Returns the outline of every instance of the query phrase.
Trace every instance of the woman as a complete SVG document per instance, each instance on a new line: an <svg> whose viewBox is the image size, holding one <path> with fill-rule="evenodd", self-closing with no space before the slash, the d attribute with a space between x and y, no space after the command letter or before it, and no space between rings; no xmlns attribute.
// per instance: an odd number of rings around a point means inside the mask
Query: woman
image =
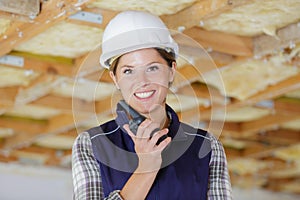
<svg viewBox="0 0 300 200"><path fill-rule="evenodd" d="M74 143L72 167L74 187L74 199L139 199L231 199L231 187L227 169L226 157L222 146L213 136L203 130L197 129L179 121L177 114L165 103L168 90L174 79L176 68L176 57L178 53L178 47L170 35L169 31L159 18L148 13L136 11L127 11L119 14L109 23L104 32L100 63L110 70L110 75L116 86L120 91L124 100L117 105L117 118L80 134ZM137 112L137 116L141 115L143 119L141 124L135 124L136 131L131 126L135 118L128 112L128 108L123 108L124 102Z"/></svg>

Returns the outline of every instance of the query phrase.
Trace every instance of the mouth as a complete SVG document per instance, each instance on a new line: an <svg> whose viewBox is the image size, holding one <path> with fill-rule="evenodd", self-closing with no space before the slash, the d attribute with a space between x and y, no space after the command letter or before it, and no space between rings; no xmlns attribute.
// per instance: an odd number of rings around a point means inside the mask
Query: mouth
<svg viewBox="0 0 300 200"><path fill-rule="evenodd" d="M135 96L140 99L145 99L151 97L155 92L153 89L152 91L142 92L138 92L134 93Z"/></svg>

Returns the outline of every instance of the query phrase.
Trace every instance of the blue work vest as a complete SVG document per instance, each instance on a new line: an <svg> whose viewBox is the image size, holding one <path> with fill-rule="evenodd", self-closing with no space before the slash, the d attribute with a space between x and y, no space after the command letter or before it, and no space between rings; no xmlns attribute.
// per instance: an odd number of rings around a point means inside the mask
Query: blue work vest
<svg viewBox="0 0 300 200"><path fill-rule="evenodd" d="M171 118L168 135L172 137L172 141L162 153L162 167L159 171L155 180L146 198L150 200L158 199L165 200L171 199L174 200L192 200L194 199L203 200L207 199L209 172L209 163L211 155L211 144L206 132L200 129L196 129L186 124L179 122L177 115L168 105L166 109ZM95 157L98 161L102 179L104 193L106 197L114 190L121 190L136 168L137 167L138 159L134 149L134 143L130 137L122 127L128 121L125 116L118 114L117 118L102 125L88 130L92 142L92 146ZM138 191L139 186L135 187Z"/></svg>

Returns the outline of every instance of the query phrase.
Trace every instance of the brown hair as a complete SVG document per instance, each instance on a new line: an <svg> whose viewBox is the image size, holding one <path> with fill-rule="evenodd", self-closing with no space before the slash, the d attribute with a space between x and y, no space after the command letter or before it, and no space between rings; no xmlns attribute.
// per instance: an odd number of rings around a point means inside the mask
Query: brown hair
<svg viewBox="0 0 300 200"><path fill-rule="evenodd" d="M164 49L160 48L154 48L159 54L167 63L169 67L172 67L173 62L176 62L175 56L174 52L170 51L170 52ZM115 76L116 72L117 66L119 62L119 60L121 56L117 58L112 62L112 63L110 67L110 69L113 73Z"/></svg>

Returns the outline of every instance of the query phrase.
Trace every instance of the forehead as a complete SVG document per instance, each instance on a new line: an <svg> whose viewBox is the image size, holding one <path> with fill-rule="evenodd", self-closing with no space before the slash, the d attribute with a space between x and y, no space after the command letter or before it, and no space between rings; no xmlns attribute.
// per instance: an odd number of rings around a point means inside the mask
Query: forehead
<svg viewBox="0 0 300 200"><path fill-rule="evenodd" d="M125 54L120 57L118 66L122 66L126 65L131 66L140 66L149 64L155 62L161 63L165 63L165 61L160 55L157 50L156 50L152 48L147 48L149 49L144 49L138 50L128 53Z"/></svg>

